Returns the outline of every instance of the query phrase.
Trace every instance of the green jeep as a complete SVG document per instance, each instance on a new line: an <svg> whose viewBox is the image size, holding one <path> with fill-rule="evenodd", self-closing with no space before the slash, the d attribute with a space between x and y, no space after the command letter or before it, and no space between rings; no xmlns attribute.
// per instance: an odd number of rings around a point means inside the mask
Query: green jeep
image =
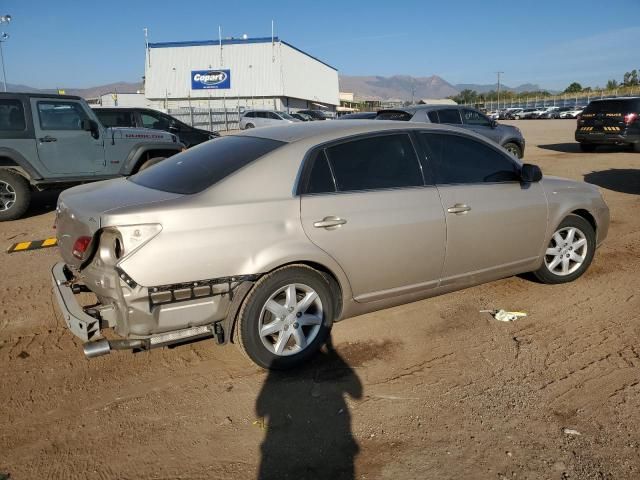
<svg viewBox="0 0 640 480"><path fill-rule="evenodd" d="M94 113L82 98L74 96L27 93L0 93L0 221L17 219L24 215L29 205L33 190L57 189L88 182L130 175L182 150L184 146L173 133L141 128L107 128L101 125Z"/></svg>

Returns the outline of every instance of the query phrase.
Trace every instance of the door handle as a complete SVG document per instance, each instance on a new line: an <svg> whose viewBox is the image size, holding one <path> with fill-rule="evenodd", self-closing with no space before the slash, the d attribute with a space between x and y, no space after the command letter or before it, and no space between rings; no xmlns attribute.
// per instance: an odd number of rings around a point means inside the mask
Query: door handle
<svg viewBox="0 0 640 480"><path fill-rule="evenodd" d="M39 138L38 140L43 143L52 142L56 142L57 140L57 138L52 137L48 135L47 136Z"/></svg>
<svg viewBox="0 0 640 480"><path fill-rule="evenodd" d="M459 203L452 206L454 207L449 207L447 210L448 213L452 213L460 215L465 214L471 210L471 207L468 206L464 204L459 204Z"/></svg>
<svg viewBox="0 0 640 480"><path fill-rule="evenodd" d="M342 225L347 223L347 220L334 216L328 216L323 218L323 220L314 222L313 226L316 228L323 228L331 230L338 228Z"/></svg>

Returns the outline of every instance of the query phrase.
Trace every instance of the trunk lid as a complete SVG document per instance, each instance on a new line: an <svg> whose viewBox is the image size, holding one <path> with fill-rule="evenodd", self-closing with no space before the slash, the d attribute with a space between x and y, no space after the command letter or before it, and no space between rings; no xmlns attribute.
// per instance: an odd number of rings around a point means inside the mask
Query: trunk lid
<svg viewBox="0 0 640 480"><path fill-rule="evenodd" d="M148 188L134 183L124 178L78 186L65 191L60 195L56 212L56 234L60 252L65 262L72 267L79 268L84 261L73 256L72 252L75 241L82 236L92 237L92 241L87 251L91 251L95 246L95 234L101 227L101 217L109 211L126 207L148 204L180 197L181 195Z"/></svg>

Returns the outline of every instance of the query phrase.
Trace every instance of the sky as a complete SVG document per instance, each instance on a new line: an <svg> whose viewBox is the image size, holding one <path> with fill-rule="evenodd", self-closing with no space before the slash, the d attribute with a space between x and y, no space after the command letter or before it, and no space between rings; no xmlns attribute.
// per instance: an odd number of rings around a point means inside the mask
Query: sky
<svg viewBox="0 0 640 480"><path fill-rule="evenodd" d="M144 70L144 27L148 27L150 42L217 39L219 24L225 36L271 36L271 21L275 20L275 32L280 38L336 67L341 74L390 76L396 74L419 76L439 75L450 83L494 84L497 71L502 71L502 83L512 87L525 83L535 83L544 88L561 90L575 80L585 86L603 86L611 78L621 80L624 72L640 68L640 0L619 0L612 2L589 0L522 1L518 0L396 1L361 0L281 1L204 1L198 2L111 0L107 2L52 0L0 0L0 14L11 14L12 23L0 25L0 30L10 35L3 47L8 82L42 88L90 87L120 81L139 82Z"/></svg>

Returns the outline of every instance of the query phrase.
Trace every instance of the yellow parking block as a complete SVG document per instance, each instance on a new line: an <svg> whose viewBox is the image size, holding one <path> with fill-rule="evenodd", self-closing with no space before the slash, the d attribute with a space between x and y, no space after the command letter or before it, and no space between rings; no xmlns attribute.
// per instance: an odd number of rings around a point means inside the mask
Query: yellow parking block
<svg viewBox="0 0 640 480"><path fill-rule="evenodd" d="M57 240L54 236L43 240L28 241L22 242L17 243L11 246L7 251L8 253L12 253L16 252L33 250L52 247L57 246Z"/></svg>

